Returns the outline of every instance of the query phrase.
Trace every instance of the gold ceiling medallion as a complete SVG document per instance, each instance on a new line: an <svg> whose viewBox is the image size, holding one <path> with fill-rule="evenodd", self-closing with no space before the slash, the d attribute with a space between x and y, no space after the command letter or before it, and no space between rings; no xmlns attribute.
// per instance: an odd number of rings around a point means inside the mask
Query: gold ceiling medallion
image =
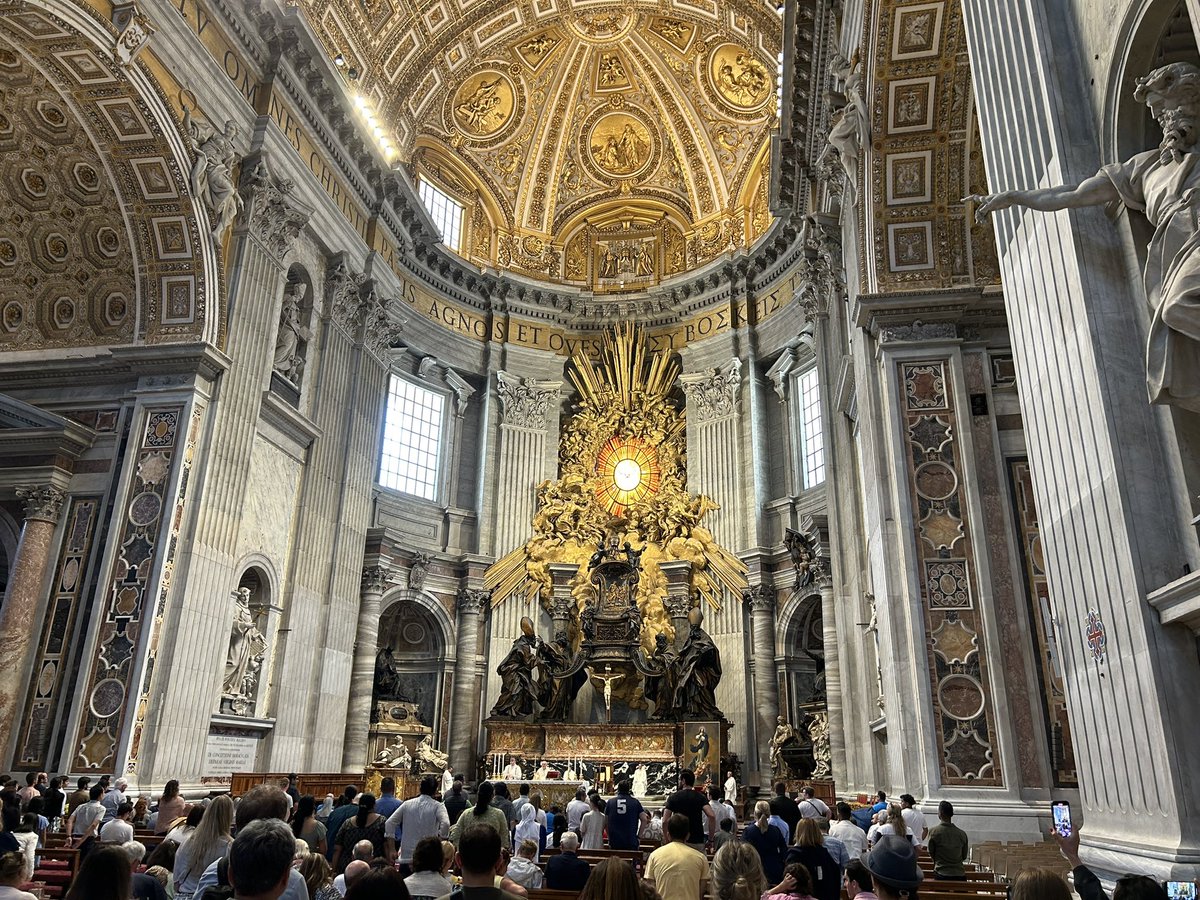
<svg viewBox="0 0 1200 900"><path fill-rule="evenodd" d="M629 74L630 69L628 64L617 50L601 50L595 57L596 62L593 82L594 90L599 93L628 90L634 87L633 83Z"/></svg>
<svg viewBox="0 0 1200 900"><path fill-rule="evenodd" d="M610 44L625 38L632 30L637 20L636 14L618 7L616 11L611 12L567 15L566 20L568 26L577 37L587 43L594 44Z"/></svg>
<svg viewBox="0 0 1200 900"><path fill-rule="evenodd" d="M468 76L450 98L446 118L466 139L495 143L509 125L520 118L524 100L507 73L494 69L485 69Z"/></svg>
<svg viewBox="0 0 1200 900"><path fill-rule="evenodd" d="M539 70L553 55L562 42L561 36L553 29L544 29L522 40L513 46L513 50L525 65L535 72Z"/></svg>
<svg viewBox="0 0 1200 900"><path fill-rule="evenodd" d="M584 126L585 143L584 164L603 180L616 180L633 179L649 170L656 164L661 151L647 116L640 110L626 105L621 111L605 112Z"/></svg>
<svg viewBox="0 0 1200 900"><path fill-rule="evenodd" d="M738 111L747 112L761 110L773 96L773 78L770 70L765 63L748 50L737 44L728 43L717 46L711 53L708 67L709 85L726 104Z"/></svg>
<svg viewBox="0 0 1200 900"><path fill-rule="evenodd" d="M697 30L695 26L682 20L656 16L651 19L648 27L648 31L665 42L682 55L686 52L694 37Z"/></svg>

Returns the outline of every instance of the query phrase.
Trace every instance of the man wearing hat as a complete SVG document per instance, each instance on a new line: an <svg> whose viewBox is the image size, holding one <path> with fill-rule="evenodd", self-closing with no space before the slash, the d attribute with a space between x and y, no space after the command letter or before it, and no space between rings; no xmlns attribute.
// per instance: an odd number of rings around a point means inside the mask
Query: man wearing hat
<svg viewBox="0 0 1200 900"><path fill-rule="evenodd" d="M924 878L917 861L916 849L907 839L894 835L885 835L878 840L874 848L863 857L863 863L873 878L876 893L880 900L900 900L918 888Z"/></svg>

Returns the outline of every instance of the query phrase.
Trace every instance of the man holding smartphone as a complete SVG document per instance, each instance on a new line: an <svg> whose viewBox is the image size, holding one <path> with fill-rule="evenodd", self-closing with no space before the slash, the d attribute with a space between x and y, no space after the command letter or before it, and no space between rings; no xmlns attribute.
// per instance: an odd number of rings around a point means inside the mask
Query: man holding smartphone
<svg viewBox="0 0 1200 900"><path fill-rule="evenodd" d="M1075 889L1081 900L1109 900L1098 877L1086 866L1082 863L1078 854L1079 840L1078 830L1072 829L1065 836L1055 831L1052 835L1063 855L1073 867L1072 876ZM1161 884L1146 876L1134 875L1126 875L1117 880L1111 900L1166 900L1168 894Z"/></svg>

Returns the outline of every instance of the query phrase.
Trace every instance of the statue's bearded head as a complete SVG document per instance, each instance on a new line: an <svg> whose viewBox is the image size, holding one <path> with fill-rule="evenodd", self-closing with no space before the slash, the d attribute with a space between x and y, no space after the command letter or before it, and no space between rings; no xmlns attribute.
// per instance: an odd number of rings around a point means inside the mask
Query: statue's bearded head
<svg viewBox="0 0 1200 900"><path fill-rule="evenodd" d="M1134 95L1136 100L1146 104L1164 131L1160 146L1165 162L1168 157L1178 160L1183 152L1195 144L1198 136L1197 127L1200 117L1200 68L1190 63L1177 62L1156 69L1138 80Z"/></svg>

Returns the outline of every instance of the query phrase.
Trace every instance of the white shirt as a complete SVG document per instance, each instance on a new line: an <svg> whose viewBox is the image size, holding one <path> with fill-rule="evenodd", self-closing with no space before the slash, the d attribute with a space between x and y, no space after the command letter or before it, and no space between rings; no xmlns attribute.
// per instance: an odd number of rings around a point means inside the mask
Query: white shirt
<svg viewBox="0 0 1200 900"><path fill-rule="evenodd" d="M441 792L444 798L449 795L454 783L454 776L448 767L443 773L441 777Z"/></svg>
<svg viewBox="0 0 1200 900"><path fill-rule="evenodd" d="M566 812L568 821L568 830L574 831L579 830L583 815L587 813L591 807L586 801L582 801L577 799L573 799L568 803Z"/></svg>
<svg viewBox="0 0 1200 900"><path fill-rule="evenodd" d="M830 811L828 806L820 799L814 797L812 798L807 798L799 803L799 808L802 818L814 818L823 817L828 818Z"/></svg>
<svg viewBox="0 0 1200 900"><path fill-rule="evenodd" d="M736 799L738 784L732 775L724 782L724 790L726 799L732 804Z"/></svg>
<svg viewBox="0 0 1200 900"><path fill-rule="evenodd" d="M859 826L852 821L839 820L830 824L830 835L839 840L844 844L851 859L858 859L866 850L866 834Z"/></svg>
<svg viewBox="0 0 1200 900"><path fill-rule="evenodd" d="M705 816L705 828L710 838L714 836L720 829L720 823L726 819L730 819L735 818L732 809L722 802L712 800L709 804L713 810L715 818L711 823Z"/></svg>
<svg viewBox="0 0 1200 900"><path fill-rule="evenodd" d="M912 834L914 843L920 846L924 845L923 835L926 833L926 820L924 815L918 808L903 808L901 811L902 817Z"/></svg>
<svg viewBox="0 0 1200 900"><path fill-rule="evenodd" d="M414 849L420 840L427 837L437 837L444 839L448 836L450 827L448 814L444 805L429 795L421 794L403 802L385 822L385 835L394 840L398 827L401 831L401 841L397 860L403 863L410 863Z"/></svg>
<svg viewBox="0 0 1200 900"><path fill-rule="evenodd" d="M134 829L131 823L117 818L102 825L100 829L101 840L106 843L125 843L134 839Z"/></svg>
<svg viewBox="0 0 1200 900"><path fill-rule="evenodd" d="M516 762L506 765L502 772L502 778L507 781L518 781L522 780L523 776L521 768Z"/></svg>
<svg viewBox="0 0 1200 900"><path fill-rule="evenodd" d="M549 780L550 766L544 764L538 768L533 776L534 780Z"/></svg>

